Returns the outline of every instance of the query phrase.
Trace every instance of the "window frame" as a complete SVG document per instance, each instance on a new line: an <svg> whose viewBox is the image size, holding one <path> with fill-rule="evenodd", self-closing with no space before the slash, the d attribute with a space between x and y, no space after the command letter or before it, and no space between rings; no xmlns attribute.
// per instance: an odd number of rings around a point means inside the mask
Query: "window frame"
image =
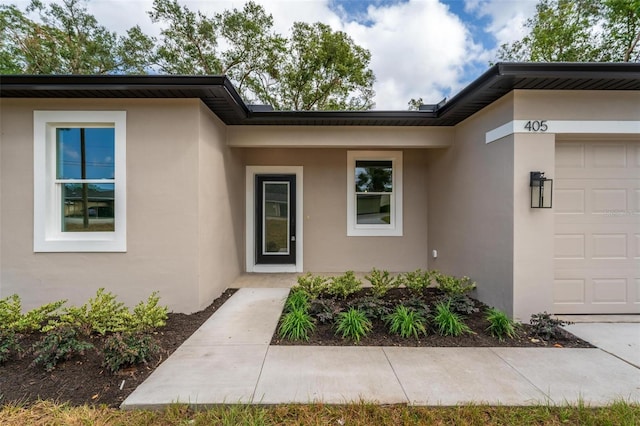
<svg viewBox="0 0 640 426"><path fill-rule="evenodd" d="M403 199L402 166L403 160L402 151L347 151L347 236L403 236L403 212L402 207ZM390 210L390 224L357 224L357 193L355 189L356 181L355 171L356 167L356 161L382 161L391 161L392 165L392 191L390 194L391 205Z"/></svg>
<svg viewBox="0 0 640 426"><path fill-rule="evenodd" d="M126 252L126 111L34 111L34 252ZM60 204L61 194L60 180L56 176L56 129L61 127L114 128L114 179L91 180L87 183L114 183L114 208L115 230L104 232L63 232L61 226L62 220Z"/></svg>

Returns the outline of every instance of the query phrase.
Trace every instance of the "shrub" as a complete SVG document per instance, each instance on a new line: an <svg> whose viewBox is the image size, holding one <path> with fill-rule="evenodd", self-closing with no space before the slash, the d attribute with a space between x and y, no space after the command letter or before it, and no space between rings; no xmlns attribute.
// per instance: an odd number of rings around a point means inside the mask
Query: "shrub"
<svg viewBox="0 0 640 426"><path fill-rule="evenodd" d="M439 289L443 291L447 296L454 296L463 295L471 291L476 288L476 283L472 282L469 277L465 276L461 278L441 274L437 274L435 277Z"/></svg>
<svg viewBox="0 0 640 426"><path fill-rule="evenodd" d="M449 302L440 302L435 305L435 314L433 318L434 323L439 334L446 336L458 336L464 333L472 333L472 331L462 320L458 314L454 313L451 309Z"/></svg>
<svg viewBox="0 0 640 426"><path fill-rule="evenodd" d="M332 322L340 311L340 308L335 301L331 299L326 299L321 298L312 300L310 304L309 311L316 319L322 323L328 323Z"/></svg>
<svg viewBox="0 0 640 426"><path fill-rule="evenodd" d="M341 333L343 338L349 338L357 342L359 342L361 338L367 335L372 329L372 324L363 312L354 308L350 308L348 311L339 313L338 316L336 326L336 332Z"/></svg>
<svg viewBox="0 0 640 426"><path fill-rule="evenodd" d="M122 313L124 326L127 331L132 332L147 332L165 326L167 318L167 306L158 306L160 298L157 292L153 292L148 298L146 303L142 301L135 306L129 320L124 312Z"/></svg>
<svg viewBox="0 0 640 426"><path fill-rule="evenodd" d="M493 336L502 341L504 337L513 338L516 336L516 328L517 324L506 315L505 313L494 308L490 308L487 312L486 319L490 324L487 330Z"/></svg>
<svg viewBox="0 0 640 426"><path fill-rule="evenodd" d="M0 329L0 366L12 358L15 354L21 354L22 348L16 335L13 331Z"/></svg>
<svg viewBox="0 0 640 426"><path fill-rule="evenodd" d="M35 357L32 365L44 365L46 371L52 371L61 360L67 360L77 355L83 355L85 350L93 348L93 345L88 342L78 339L78 329L67 326L63 326L49 332L32 347Z"/></svg>
<svg viewBox="0 0 640 426"><path fill-rule="evenodd" d="M389 303L383 299L373 296L366 296L357 299L352 302L350 306L361 311L369 318L378 318L382 319L391 312L391 308L389 307Z"/></svg>
<svg viewBox="0 0 640 426"><path fill-rule="evenodd" d="M550 313L545 312L532 315L530 321L532 328L532 333L536 336L544 340L548 340L559 337L562 332L560 328L562 326L572 324L570 322L552 318Z"/></svg>
<svg viewBox="0 0 640 426"><path fill-rule="evenodd" d="M310 316L307 311L299 308L297 308L285 314L281 322L279 329L279 333L280 337L290 340L302 340L309 341L309 332L314 330L315 326Z"/></svg>
<svg viewBox="0 0 640 426"><path fill-rule="evenodd" d="M44 324L48 321L52 321L58 309L67 301L63 300L43 305L24 314L21 313L21 301L19 295L15 294L4 299L0 299L0 329L10 330L16 333L29 333L41 330Z"/></svg>
<svg viewBox="0 0 640 426"><path fill-rule="evenodd" d="M398 286L398 282L395 277L390 276L389 271L380 271L374 268L369 275L366 275L365 278L371 283L373 295L377 297L383 297L389 290Z"/></svg>
<svg viewBox="0 0 640 426"><path fill-rule="evenodd" d="M445 302L449 301L451 309L455 312L462 315L468 315L479 311L479 309L476 305L473 299L466 295L462 294L450 296L444 295L439 301Z"/></svg>
<svg viewBox="0 0 640 426"><path fill-rule="evenodd" d="M403 285L411 291L416 294L420 294L429 286L431 282L432 276L434 272L428 271L422 271L420 268L415 271L405 273L398 277L399 284Z"/></svg>
<svg viewBox="0 0 640 426"><path fill-rule="evenodd" d="M308 294L304 291L300 290L292 290L286 300L285 305L285 312L289 312L298 309L300 309L306 312L310 306L309 298Z"/></svg>
<svg viewBox="0 0 640 426"><path fill-rule="evenodd" d="M420 334L426 334L425 319L421 314L414 310L401 305L396 307L395 311L386 317L390 332L394 334L398 334L404 338L408 338L412 336L418 339Z"/></svg>
<svg viewBox="0 0 640 426"><path fill-rule="evenodd" d="M87 334L94 332L104 335L108 332L117 332L126 330L126 324L131 322L131 317L129 312L122 302L117 302L115 296L109 292L105 292L105 288L100 288L97 292L95 298L90 298L88 302L79 307L73 307L67 308L60 318L62 325L69 325L80 328Z"/></svg>
<svg viewBox="0 0 640 426"><path fill-rule="evenodd" d="M293 290L301 289L305 292L313 299L320 297L323 294L327 292L329 285L328 283L329 279L325 277L321 276L313 275L310 273L298 277L297 281L298 285L293 288Z"/></svg>
<svg viewBox="0 0 640 426"><path fill-rule="evenodd" d="M360 290L362 286L362 281L355 277L354 271L347 271L346 273L340 276L333 278L329 284L328 293L334 296L339 297L346 299L350 295Z"/></svg>
<svg viewBox="0 0 640 426"><path fill-rule="evenodd" d="M412 309L421 315L426 318L429 315L430 311L429 305L424 300L419 297L412 297L404 301L403 306Z"/></svg>
<svg viewBox="0 0 640 426"><path fill-rule="evenodd" d="M105 341L103 352L104 357L103 366L107 368L112 372L117 372L124 366L142 363L146 363L154 353L157 353L160 349L154 338L150 335L141 333L124 332L122 333L115 333L109 336Z"/></svg>

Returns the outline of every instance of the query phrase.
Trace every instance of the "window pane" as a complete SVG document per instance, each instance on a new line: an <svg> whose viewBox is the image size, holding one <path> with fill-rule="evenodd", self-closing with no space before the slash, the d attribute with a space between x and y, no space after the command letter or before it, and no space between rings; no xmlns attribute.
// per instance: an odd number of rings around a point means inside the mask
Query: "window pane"
<svg viewBox="0 0 640 426"><path fill-rule="evenodd" d="M356 161L356 165L355 174L356 192L392 192L392 161L384 160L386 161Z"/></svg>
<svg viewBox="0 0 640 426"><path fill-rule="evenodd" d="M114 206L114 184L63 184L62 187L62 232L113 232L115 229Z"/></svg>
<svg viewBox="0 0 640 426"><path fill-rule="evenodd" d="M264 182L264 243L263 254L289 254L289 186L288 182Z"/></svg>
<svg viewBox="0 0 640 426"><path fill-rule="evenodd" d="M357 194L357 224L390 224L390 209L391 199L390 195L382 194Z"/></svg>
<svg viewBox="0 0 640 426"><path fill-rule="evenodd" d="M56 151L57 157L56 178L61 179L114 179L114 147L115 137L114 128L57 128L56 133ZM84 157L83 154L83 144L84 146Z"/></svg>

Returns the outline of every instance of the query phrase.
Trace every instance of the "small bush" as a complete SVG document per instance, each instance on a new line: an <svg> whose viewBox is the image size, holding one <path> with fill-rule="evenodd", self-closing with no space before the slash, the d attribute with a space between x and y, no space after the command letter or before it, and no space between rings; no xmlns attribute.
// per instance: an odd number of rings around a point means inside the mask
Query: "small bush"
<svg viewBox="0 0 640 426"><path fill-rule="evenodd" d="M309 309L309 313L321 323L324 324L333 322L337 315L340 311L340 308L337 304L335 300L331 299L327 299L319 298L311 301Z"/></svg>
<svg viewBox="0 0 640 426"><path fill-rule="evenodd" d="M40 340L33 345L32 349L34 353L35 357L32 365L43 365L46 371L52 371L60 361L68 360L77 355L83 355L85 350L93 348L93 345L88 342L80 340L78 334L78 330L72 327L64 326L49 332Z"/></svg>
<svg viewBox="0 0 640 426"><path fill-rule="evenodd" d="M350 305L350 306L362 312L369 318L377 318L382 319L391 312L391 309L388 302L381 298L373 296L367 296L356 299Z"/></svg>
<svg viewBox="0 0 640 426"><path fill-rule="evenodd" d="M350 295L360 290L362 286L362 281L355 277L354 271L347 271L346 273L338 277L334 277L329 284L328 293L336 297L341 297L339 298L346 299Z"/></svg>
<svg viewBox="0 0 640 426"><path fill-rule="evenodd" d="M167 317L167 306L158 306L160 298L157 292L153 292L148 298L146 303L142 301L135 306L129 320L123 311L123 321L125 330L132 332L148 332L157 329L166 325Z"/></svg>
<svg viewBox="0 0 640 426"><path fill-rule="evenodd" d="M374 268L369 275L366 275L365 278L371 283L373 295L377 297L383 297L389 290L398 286L398 282L395 277L390 276L389 271L380 271Z"/></svg>
<svg viewBox="0 0 640 426"><path fill-rule="evenodd" d="M108 332L114 332L125 331L128 323L131 324L131 316L128 310L122 302L117 302L115 296L109 292L105 292L105 288L100 288L97 292L95 298L90 298L87 303L79 307L73 307L67 308L61 316L60 320L63 325L67 324L81 329L87 334L94 332L104 335Z"/></svg>
<svg viewBox="0 0 640 426"><path fill-rule="evenodd" d="M394 334L398 334L404 338L414 337L418 339L420 334L426 335L425 319L421 314L414 310L401 305L396 307L395 311L386 317L390 332Z"/></svg>
<svg viewBox="0 0 640 426"><path fill-rule="evenodd" d="M403 306L412 309L424 317L427 318L430 312L429 305L422 298L418 297L412 297L404 301Z"/></svg>
<svg viewBox="0 0 640 426"><path fill-rule="evenodd" d="M0 329L0 365L1 365L8 361L15 355L20 355L22 352L22 348L16 335L13 331Z"/></svg>
<svg viewBox="0 0 640 426"><path fill-rule="evenodd" d="M315 326L310 316L306 310L298 308L286 313L283 318L278 331L281 338L292 340L302 340L309 341L309 333L315 329Z"/></svg>
<svg viewBox="0 0 640 426"><path fill-rule="evenodd" d="M435 313L433 317L433 321L438 332L440 334L444 336L458 336L464 333L472 333L472 331L462 320L458 314L454 313L451 309L449 302L440 302L435 305Z"/></svg>
<svg viewBox="0 0 640 426"><path fill-rule="evenodd" d="M298 277L297 282L298 284L292 290L300 289L307 293L311 299L317 298L328 291L329 283L329 279L325 277L321 276L313 275L310 273Z"/></svg>
<svg viewBox="0 0 640 426"><path fill-rule="evenodd" d="M21 315L21 302L19 296L16 294L14 294L4 299L0 299L0 329L11 329L11 325L15 323L20 319Z"/></svg>
<svg viewBox="0 0 640 426"><path fill-rule="evenodd" d="M440 274L438 274L434 277L439 289L444 292L448 296L452 297L454 296L463 295L471 291L476 288L476 283L472 282L470 278L465 276L461 278Z"/></svg>
<svg viewBox="0 0 640 426"><path fill-rule="evenodd" d="M309 298L308 294L304 291L300 290L292 290L286 300L284 309L286 313L298 309L300 309L306 312L310 306Z"/></svg>
<svg viewBox="0 0 640 426"><path fill-rule="evenodd" d="M125 332L123 333L115 333L109 336L105 341L103 352L104 357L103 366L107 368L112 372L117 372L124 366L145 363L150 360L151 356L159 351L160 349L156 341L151 335L140 333Z"/></svg>
<svg viewBox="0 0 640 426"><path fill-rule="evenodd" d="M517 324L506 315L505 313L494 308L490 308L487 312L486 319L490 324L487 330L493 336L497 338L501 341L504 340L505 336L512 339L517 335L516 330Z"/></svg>
<svg viewBox="0 0 640 426"><path fill-rule="evenodd" d="M548 340L560 337L562 332L560 328L562 326L571 324L573 323L553 318L552 318L550 313L545 312L532 315L530 321L532 328L532 333L536 336L544 340Z"/></svg>
<svg viewBox="0 0 640 426"><path fill-rule="evenodd" d="M16 294L0 300L0 329L10 330L16 333L29 333L39 331L43 328L47 321L52 321L60 307L66 302L65 300L57 301L52 303L46 304L22 314L22 309L20 297Z"/></svg>
<svg viewBox="0 0 640 426"><path fill-rule="evenodd" d="M367 335L372 329L372 324L363 312L351 307L348 311L339 313L338 316L336 326L336 332L341 333L343 338L349 338L356 342L359 342L361 338Z"/></svg>
<svg viewBox="0 0 640 426"><path fill-rule="evenodd" d="M463 315L469 315L476 312L479 312L479 308L476 305L473 299L466 295L462 294L450 296L444 295L439 301L449 302L452 310L457 313Z"/></svg>

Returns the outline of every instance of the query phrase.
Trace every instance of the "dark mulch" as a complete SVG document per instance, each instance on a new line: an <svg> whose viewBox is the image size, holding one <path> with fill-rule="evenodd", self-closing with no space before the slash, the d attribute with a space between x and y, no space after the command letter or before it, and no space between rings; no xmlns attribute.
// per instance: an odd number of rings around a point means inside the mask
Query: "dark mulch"
<svg viewBox="0 0 640 426"><path fill-rule="evenodd" d="M478 312L463 316L465 324L469 326L474 333L455 337L438 335L433 328L428 328L428 334L417 339L413 338L403 338L397 335L389 334L386 324L380 319L372 319L373 327L372 332L360 340L359 346L396 346L419 347L547 347L590 348L594 346L560 328L558 338L547 341L540 339L532 334L532 326L523 323L518 330L518 336L513 339L506 339L502 341L490 335L486 330L489 324L485 318L487 306L474 299L475 304L479 308ZM271 345L306 345L339 346L354 344L336 334L334 324L316 322L316 327L310 337L309 341L293 341L280 339L276 333L271 341ZM399 288L390 290L385 297L394 306L414 297L408 289ZM349 297L344 301L337 300L343 310L357 299L370 294L370 290L366 288ZM422 298L431 305L443 294L437 288L427 288Z"/></svg>
<svg viewBox="0 0 640 426"><path fill-rule="evenodd" d="M205 310L190 315L173 313L168 314L167 325L159 330L155 335L161 350L150 363L124 369L115 374L102 367L102 356L95 350L88 350L84 356L61 363L51 372L46 372L41 366L30 366L33 357L28 354L22 358L9 361L0 367L0 406L9 403L29 404L41 399L55 400L61 402L68 402L73 405L94 404L104 404L111 407L118 407L130 393L150 375L152 371L172 353L216 311L236 290L228 289ZM35 334L22 337L21 344L23 348L28 348L42 336ZM90 342L97 348L102 348L104 338L93 336Z"/></svg>

